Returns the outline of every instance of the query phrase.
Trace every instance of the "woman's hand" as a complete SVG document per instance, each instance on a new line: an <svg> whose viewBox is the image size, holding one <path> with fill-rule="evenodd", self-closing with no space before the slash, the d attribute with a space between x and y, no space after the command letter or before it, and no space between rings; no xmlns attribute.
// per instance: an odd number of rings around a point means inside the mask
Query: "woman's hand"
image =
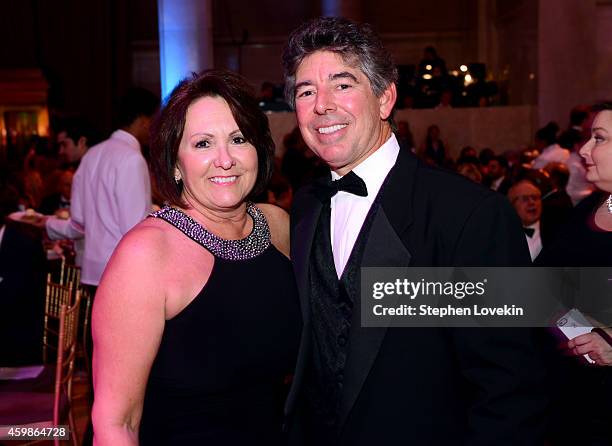
<svg viewBox="0 0 612 446"><path fill-rule="evenodd" d="M568 342L568 348L574 355L578 356L586 354L599 366L612 366L612 346L598 334L593 332L576 337ZM612 330L608 329L604 329L606 333L612 336Z"/></svg>

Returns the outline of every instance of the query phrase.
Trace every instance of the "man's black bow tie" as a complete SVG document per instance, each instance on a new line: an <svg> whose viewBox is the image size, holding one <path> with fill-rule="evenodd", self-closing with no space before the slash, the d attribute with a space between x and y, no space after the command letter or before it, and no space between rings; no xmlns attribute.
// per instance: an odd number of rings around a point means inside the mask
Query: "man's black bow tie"
<svg viewBox="0 0 612 446"><path fill-rule="evenodd" d="M523 227L524 233L530 238L532 238L535 232L535 229L533 228Z"/></svg>
<svg viewBox="0 0 612 446"><path fill-rule="evenodd" d="M358 196L366 197L368 194L366 185L362 178L361 178L352 171L351 171L339 179L333 182L329 177L320 181L314 182L314 194L323 202L324 202L330 199L340 191L348 192Z"/></svg>

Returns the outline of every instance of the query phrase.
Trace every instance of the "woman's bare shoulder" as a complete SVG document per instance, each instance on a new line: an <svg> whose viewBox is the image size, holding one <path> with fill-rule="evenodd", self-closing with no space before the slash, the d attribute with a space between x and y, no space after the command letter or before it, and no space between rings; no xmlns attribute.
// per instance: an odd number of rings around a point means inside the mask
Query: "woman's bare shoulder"
<svg viewBox="0 0 612 446"><path fill-rule="evenodd" d="M132 272L136 270L143 273L147 271L155 272L158 268L163 268L164 261L167 257L168 251L171 250L173 245L172 240L174 236L172 227L168 224L157 219L148 218L137 225L125 234L118 245L110 259L107 269L123 268L127 272Z"/></svg>
<svg viewBox="0 0 612 446"><path fill-rule="evenodd" d="M257 206L264 214L268 223L271 232L272 242L278 250L288 257L289 257L289 214L283 209L275 205L264 203L258 203Z"/></svg>

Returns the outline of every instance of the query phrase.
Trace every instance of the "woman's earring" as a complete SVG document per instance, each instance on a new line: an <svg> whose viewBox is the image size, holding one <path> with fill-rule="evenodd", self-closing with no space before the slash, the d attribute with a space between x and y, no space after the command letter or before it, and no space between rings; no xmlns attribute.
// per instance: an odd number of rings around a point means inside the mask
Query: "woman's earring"
<svg viewBox="0 0 612 446"><path fill-rule="evenodd" d="M176 184L178 185L181 180L182 180L180 172L178 169L175 169L174 178Z"/></svg>

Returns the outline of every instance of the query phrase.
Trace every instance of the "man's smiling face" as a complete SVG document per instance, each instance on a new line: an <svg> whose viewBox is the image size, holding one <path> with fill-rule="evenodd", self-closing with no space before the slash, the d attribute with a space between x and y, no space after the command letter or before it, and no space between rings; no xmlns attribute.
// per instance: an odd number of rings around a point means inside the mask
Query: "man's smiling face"
<svg viewBox="0 0 612 446"><path fill-rule="evenodd" d="M390 85L379 98L375 96L368 78L355 66L347 65L339 55L330 51L317 51L304 58L296 72L295 105L298 124L306 144L337 173L344 175L364 160L381 146L391 136L391 128L385 120L390 114L396 98L395 84Z"/></svg>

